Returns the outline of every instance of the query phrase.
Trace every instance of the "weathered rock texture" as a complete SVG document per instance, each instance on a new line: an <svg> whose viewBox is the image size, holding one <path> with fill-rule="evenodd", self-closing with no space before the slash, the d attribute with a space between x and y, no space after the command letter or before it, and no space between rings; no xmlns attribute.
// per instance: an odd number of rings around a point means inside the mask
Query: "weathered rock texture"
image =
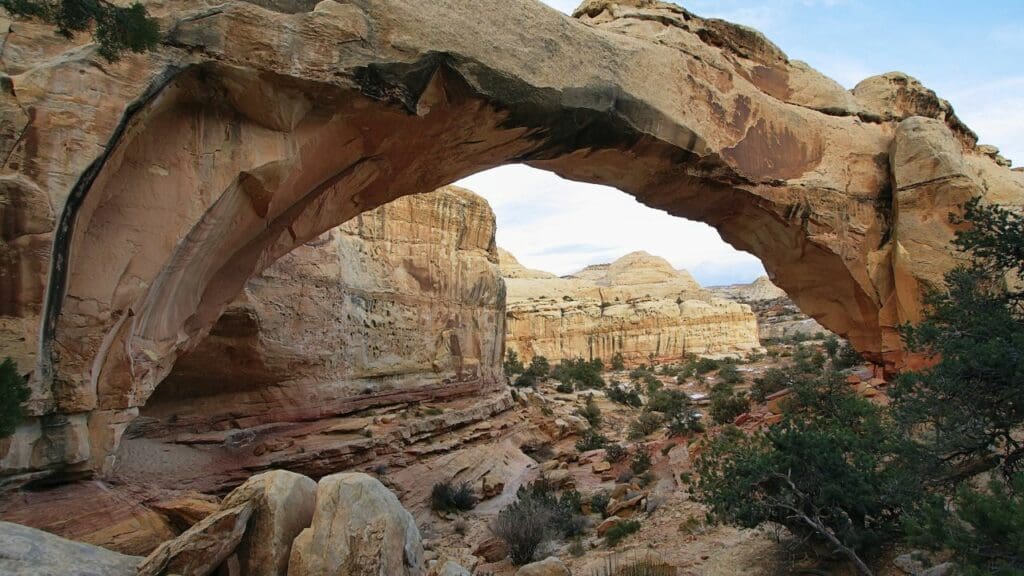
<svg viewBox="0 0 1024 576"><path fill-rule="evenodd" d="M6 522L0 522L0 574L10 576L136 576L136 565L142 558L124 555L84 543L69 541L40 530Z"/></svg>
<svg viewBox="0 0 1024 576"><path fill-rule="evenodd" d="M716 296L733 300L749 305L756 315L758 323L758 337L762 342L790 338L795 336L812 337L827 334L828 330L812 318L801 312L785 292L773 284L767 276L761 276L752 283L710 288Z"/></svg>
<svg viewBox="0 0 1024 576"><path fill-rule="evenodd" d="M32 379L31 418L1 448L4 473L99 468L118 443L120 434L184 352L197 344L251 278L283 255L335 226L399 196L431 190L488 167L519 161L571 178L616 186L648 205L714 225L727 241L760 257L773 278L806 312L880 361L896 366L902 358L895 326L918 318L922 291L955 262L946 214L969 195L984 195L986 201L1019 204L1024 196L1024 174L1012 172L958 120L946 102L903 74L869 79L850 92L784 53L755 31L647 0L588 0L573 20L530 0L394 0L257 2L229 0L214 7L195 0L146 1L167 34L158 51L103 63L86 34L65 42L48 26L17 20L3 26L0 103L0 188L5 224L0 242L0 345Z"/></svg>
<svg viewBox="0 0 1024 576"><path fill-rule="evenodd" d="M568 358L600 358L607 361L620 352L625 362L632 365L648 362L651 358L676 359L687 353L712 354L744 353L759 348L757 320L749 306L713 297L686 272L676 270L664 259L642 252L631 253L610 264L590 266L575 274L562 278L543 272L526 269L508 252L500 250L501 269L508 288L506 346L527 362L538 354L553 362Z"/></svg>
<svg viewBox="0 0 1024 576"><path fill-rule="evenodd" d="M465 190L449 187L435 192L402 198L358 217L289 253L248 283L242 295L231 304L197 348L180 359L141 412L145 435L151 436L327 418L379 405L390 405L498 390L504 385L501 372L504 295L494 244L495 217L485 200Z"/></svg>
<svg viewBox="0 0 1024 576"><path fill-rule="evenodd" d="M384 574L398 576L418 576L424 573L423 550L419 532L410 513L402 507L396 496L377 480L365 474L345 473L325 477L318 483L315 510L311 526L300 533L293 543L288 569L289 576L376 576Z"/></svg>

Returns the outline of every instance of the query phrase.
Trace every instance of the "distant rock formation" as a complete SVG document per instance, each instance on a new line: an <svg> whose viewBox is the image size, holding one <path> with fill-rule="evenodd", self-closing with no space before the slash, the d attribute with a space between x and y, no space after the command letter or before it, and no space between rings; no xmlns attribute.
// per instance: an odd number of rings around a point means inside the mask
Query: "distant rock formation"
<svg viewBox="0 0 1024 576"><path fill-rule="evenodd" d="M709 288L715 295L749 305L758 317L759 339L763 341L786 339L797 335L813 337L830 333L826 328L802 312L783 290L774 285L767 276L761 276L751 283Z"/></svg>
<svg viewBox="0 0 1024 576"><path fill-rule="evenodd" d="M226 310L209 335L193 352L181 358L141 412L140 425L195 432L278 421L302 421L338 415L369 407L500 389L504 295L494 243L495 217L485 200L466 190L448 186L436 192L403 198L360 216L287 255L248 283L244 293Z"/></svg>
<svg viewBox="0 0 1024 576"><path fill-rule="evenodd" d="M611 263L590 266L574 274L560 278L548 273L524 268L509 252L499 249L501 272L508 288L506 347L527 361L537 354L554 361L569 358L600 358L607 362L617 353L621 353L625 362L634 365L654 359L678 358L687 353L718 355L751 351L759 348L756 319L749 306L713 297L686 272L675 270L665 259L642 252L631 253Z"/></svg>

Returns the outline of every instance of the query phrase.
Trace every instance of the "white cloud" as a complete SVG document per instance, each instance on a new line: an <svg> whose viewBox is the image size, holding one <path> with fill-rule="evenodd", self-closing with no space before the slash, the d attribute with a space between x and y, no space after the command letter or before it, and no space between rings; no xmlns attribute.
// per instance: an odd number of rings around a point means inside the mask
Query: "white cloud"
<svg viewBox="0 0 1024 576"><path fill-rule="evenodd" d="M564 180L555 174L520 165L502 167L476 174L457 183L485 197L496 213L498 222L497 237L499 246L510 251L526 266L561 274L574 272L590 264L608 262L632 251L642 250L664 257L676 267L691 270L702 280L698 272L704 268L716 282L739 282L752 280L764 272L758 259L725 243L714 229L704 224L683 219L642 205L632 197L613 188ZM735 268L735 275L722 270L722 266Z"/></svg>

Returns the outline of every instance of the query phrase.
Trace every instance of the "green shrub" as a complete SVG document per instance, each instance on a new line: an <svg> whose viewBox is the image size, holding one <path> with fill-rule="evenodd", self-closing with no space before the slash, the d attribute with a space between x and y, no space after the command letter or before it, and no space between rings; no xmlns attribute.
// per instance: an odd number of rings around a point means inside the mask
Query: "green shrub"
<svg viewBox="0 0 1024 576"><path fill-rule="evenodd" d="M714 420L721 424L731 423L737 416L749 410L749 399L744 395L740 393L736 393L731 385L723 384L718 384L711 390L709 413Z"/></svg>
<svg viewBox="0 0 1024 576"><path fill-rule="evenodd" d="M585 432L575 445L578 452L585 452L598 449L605 448L609 442L609 439L595 430L591 429Z"/></svg>
<svg viewBox="0 0 1024 576"><path fill-rule="evenodd" d="M608 461L613 463L621 461L628 455L627 449L620 444L614 443L606 445L606 457Z"/></svg>
<svg viewBox="0 0 1024 576"><path fill-rule="evenodd" d="M771 367L765 372L763 376L755 378L751 387L751 395L753 399L759 402L764 402L768 396L791 386L795 379L793 374L788 370L783 369L776 367Z"/></svg>
<svg viewBox="0 0 1024 576"><path fill-rule="evenodd" d="M596 403L592 394L588 394L584 406L576 410L576 414L582 417L594 428L600 427L602 419L601 416L601 411Z"/></svg>
<svg viewBox="0 0 1024 576"><path fill-rule="evenodd" d="M579 388L588 389L595 389L604 388L606 384L601 375L603 368L601 360L597 359L587 361L580 358L563 360L551 373L552 377L564 383L575 383Z"/></svg>
<svg viewBox="0 0 1024 576"><path fill-rule="evenodd" d="M611 368L616 371L620 371L625 369L624 359L621 352L617 352L612 356L611 361Z"/></svg>
<svg viewBox="0 0 1024 576"><path fill-rule="evenodd" d="M521 499L502 510L492 522L490 528L491 532L506 543L512 563L517 566L530 563L533 559L537 549L551 537L552 512L542 503L532 499Z"/></svg>
<svg viewBox="0 0 1024 576"><path fill-rule="evenodd" d="M629 406L636 407L642 406L643 402L638 393L634 390L623 390L618 383L614 383L606 390L606 394L610 401Z"/></svg>
<svg viewBox="0 0 1024 576"><path fill-rule="evenodd" d="M874 552L899 537L903 512L922 500L921 485L912 476L902 457L906 444L880 408L851 392L837 373L830 373L794 389L792 409L781 422L765 431L748 435L734 427L728 427L708 445L698 461L700 495L717 519L748 529L766 523L780 524L804 541L819 543L845 554L865 575L861 554Z"/></svg>
<svg viewBox="0 0 1024 576"><path fill-rule="evenodd" d="M440 512L454 512L471 510L477 504L477 499L469 483L465 481L455 486L449 481L435 484L432 489L431 496L431 509Z"/></svg>
<svg viewBox="0 0 1024 576"><path fill-rule="evenodd" d="M161 35L158 22L148 15L146 8L138 2L123 6L103 1L77 0L63 0L59 3L39 0L3 0L0 4L10 15L36 18L56 26L59 34L69 39L79 32L90 31L99 48L98 53L109 62L117 61L125 51L142 53L156 48L160 41Z"/></svg>
<svg viewBox="0 0 1024 576"><path fill-rule="evenodd" d="M719 370L718 375L719 380L728 384L738 384L744 381L742 374L739 371L735 364L727 363L728 364L723 364Z"/></svg>
<svg viewBox="0 0 1024 576"><path fill-rule="evenodd" d="M630 468L634 474L642 474L649 470L651 466L651 459L649 453L643 449L638 449L633 458L630 464Z"/></svg>
<svg viewBox="0 0 1024 576"><path fill-rule="evenodd" d="M606 510L611 499L609 491L601 491L592 495L590 502L592 511L601 515L602 519L608 517Z"/></svg>
<svg viewBox="0 0 1024 576"><path fill-rule="evenodd" d="M5 358L0 365L0 439L12 435L24 417L24 403L30 398L30 391L26 378L19 374L12 358Z"/></svg>
<svg viewBox="0 0 1024 576"><path fill-rule="evenodd" d="M720 361L705 357L697 360L693 365L693 370L696 375L703 375L712 372L720 367Z"/></svg>
<svg viewBox="0 0 1024 576"><path fill-rule="evenodd" d="M606 543L610 546L615 546L623 539L629 535L639 531L641 526L639 522L635 520L625 520L611 527L606 531L604 536Z"/></svg>
<svg viewBox="0 0 1024 576"><path fill-rule="evenodd" d="M517 351L511 350L507 352L506 358L503 364L504 372L506 376L511 377L524 372L525 368L518 356Z"/></svg>
<svg viewBox="0 0 1024 576"><path fill-rule="evenodd" d="M643 438L653 433L659 429L663 423L663 417L659 414L648 411L644 411L629 425L628 434L628 438L634 440Z"/></svg>
<svg viewBox="0 0 1024 576"><path fill-rule="evenodd" d="M691 402L688 396L683 392L676 390L659 390L651 395L647 405L647 409L655 412L659 412L666 415L674 415L682 412L690 408Z"/></svg>
<svg viewBox="0 0 1024 576"><path fill-rule="evenodd" d="M574 386L570 383L559 382L555 388L556 392L568 394L574 392Z"/></svg>

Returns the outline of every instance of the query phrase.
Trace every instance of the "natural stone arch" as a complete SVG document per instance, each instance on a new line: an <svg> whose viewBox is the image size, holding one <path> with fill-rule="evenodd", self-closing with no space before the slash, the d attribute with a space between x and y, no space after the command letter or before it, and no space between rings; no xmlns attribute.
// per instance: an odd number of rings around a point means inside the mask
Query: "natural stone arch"
<svg viewBox="0 0 1024 576"><path fill-rule="evenodd" d="M199 340L248 278L288 251L353 216L402 195L429 191L477 171L518 161L573 179L615 186L653 207L715 226L731 244L760 256L771 276L803 309L876 360L894 365L901 360L894 327L919 313L920 291L951 265L950 229L933 225L961 200L987 188L993 199L1021 201L1022 180L974 148L974 137L936 96L904 76L869 79L851 93L783 53L754 31L644 0L589 2L578 14L589 26L527 0L474 2L472 13L462 1L363 0L346 5L327 0L316 5L260 6L238 1L211 9L186 1L151 6L173 26L162 50L104 69L90 50L53 46L31 52L31 35L8 34L14 89L6 99L32 115L10 114L22 128L0 176L27 206L46 201L62 214L56 228L41 334L26 341L39 346L32 407L43 418L19 431L3 463L11 471L86 462L99 469L131 416L171 367L177 354ZM117 79L104 98L78 106L96 122L55 128L64 104L54 87L86 89ZM101 153L82 152L60 179L49 179L64 158L56 142L67 135L102 145ZM13 301L28 304L8 316L31 319L38 293L14 286Z"/></svg>

